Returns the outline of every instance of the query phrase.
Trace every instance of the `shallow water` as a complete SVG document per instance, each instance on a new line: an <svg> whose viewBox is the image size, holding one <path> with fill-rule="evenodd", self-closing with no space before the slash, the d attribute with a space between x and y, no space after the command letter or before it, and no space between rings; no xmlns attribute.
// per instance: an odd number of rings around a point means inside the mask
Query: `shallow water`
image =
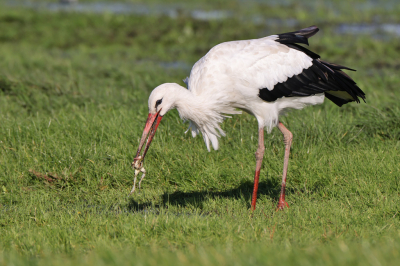
<svg viewBox="0 0 400 266"><path fill-rule="evenodd" d="M188 70L190 71L192 67L191 65L185 62L179 61L175 61L171 62L159 62L158 65L164 68L169 69L177 69Z"/></svg>
<svg viewBox="0 0 400 266"><path fill-rule="evenodd" d="M225 10L213 10L209 11L201 10L194 10L188 11L184 4L158 4L154 5L117 2L104 2L82 3L78 2L68 3L63 3L59 2L55 3L41 2L19 2L9 1L5 3L9 6L18 6L36 9L37 10L44 10L56 12L75 12L98 13L128 14L147 15L164 15L173 18L177 18L181 14L186 15L199 20L206 20L225 19L233 16L232 12Z"/></svg>
<svg viewBox="0 0 400 266"><path fill-rule="evenodd" d="M232 11L228 10L212 10L190 9L186 2L180 2L173 4L163 4L159 3L155 4L130 3L118 2L103 2L81 3L77 1L69 3L57 2L50 2L8 1L5 5L12 6L18 6L30 8L40 11L43 10L55 12L70 12L127 14L166 16L173 18L177 18L182 15L191 17L195 19L208 21L228 19L232 17L238 18L236 14ZM396 37L400 37L400 24L392 23L368 23L363 24L341 24L336 26L335 30L338 34L369 35L374 38L384 40ZM295 28L300 26L299 20L293 19L266 18L260 14L255 13L249 16L239 18L257 24L264 24L270 27L288 27ZM378 8L385 9L392 9L398 4L397 1L381 1L372 0L354 4L356 10L360 11ZM275 6L288 6L296 2L292 0L277 1L273 0L268 2L268 5ZM240 0L238 2L248 5L262 3L264 1L256 0L244 1ZM188 69L177 61L175 64L163 67L172 68ZM309 6L311 10L316 6L310 2L306 1L302 5ZM331 2L327 2L323 5L329 6L333 10L335 6ZM263 35L268 35L271 33L266 33Z"/></svg>
<svg viewBox="0 0 400 266"><path fill-rule="evenodd" d="M179 13L185 10L189 10L188 7L193 6L189 2L181 1L173 4L149 3L151 4L135 3L129 3L113 1L105 2L100 1L96 2L82 3L77 0L60 0L59 2L39 1L32 2L28 1L21 1L9 0L5 3L10 6L23 6L32 8L52 10L53 11L65 11L88 12L101 13L105 12L116 13L127 13L148 15L153 14L157 15L161 14L168 15L172 17L177 17ZM398 5L398 0L388 0L384 1L376 0L370 0L352 4L353 8L358 11L367 11L379 8L383 10L391 10ZM259 4L267 4L268 6L280 6L287 7L293 5L299 5L298 1L292 0L270 0L266 3L266 0L237 0L237 2L245 8ZM193 10L191 13L192 17L200 19L224 19L233 15L230 11L224 10L213 10L209 11L199 10ZM337 9L341 5L328 0L320 0L317 4L313 1L301 1L301 5L306 7L312 11L318 6L330 7L328 9Z"/></svg>
<svg viewBox="0 0 400 266"><path fill-rule="evenodd" d="M340 34L352 34L357 35L359 34L370 35L375 38L379 38L380 39L390 35L396 37L400 37L400 24L389 24L383 23L385 24L342 24L336 27L336 32Z"/></svg>

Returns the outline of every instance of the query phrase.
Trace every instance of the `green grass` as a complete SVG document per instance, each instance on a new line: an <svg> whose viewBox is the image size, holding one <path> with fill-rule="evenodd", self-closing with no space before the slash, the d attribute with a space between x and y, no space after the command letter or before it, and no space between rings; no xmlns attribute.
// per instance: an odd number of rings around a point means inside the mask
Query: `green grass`
<svg viewBox="0 0 400 266"><path fill-rule="evenodd" d="M395 265L400 259L400 197L400 124L398 60L399 43L397 38L380 40L365 36L337 35L334 29L341 22L362 20L318 15L315 22L290 8L286 16L294 16L302 26L319 25L323 30L310 40L311 47L325 59L357 69L356 73L350 73L367 95L367 104L352 103L340 108L327 101L323 105L289 113L282 121L295 134L289 165L287 199L291 208L275 213L280 187L284 148L280 132L275 130L265 137L266 151L262 168L257 209L251 213L250 203L255 162L254 155L257 145L257 123L249 114L238 115L226 120L223 125L228 137L221 139L221 150L208 153L201 137L193 138L184 132L188 125L181 121L176 111L169 112L161 123L146 159L147 175L140 192L128 198L133 179L131 166L147 114L147 97L153 88L164 82L179 82L188 75L191 65L217 43L230 40L260 37L264 35L295 30L286 26L255 25L241 20L199 21L186 17L179 18L36 12L14 8L0 8L0 221L0 265L84 265L129 265ZM178 61L189 69L164 66ZM396 12L383 18L389 23Z"/></svg>

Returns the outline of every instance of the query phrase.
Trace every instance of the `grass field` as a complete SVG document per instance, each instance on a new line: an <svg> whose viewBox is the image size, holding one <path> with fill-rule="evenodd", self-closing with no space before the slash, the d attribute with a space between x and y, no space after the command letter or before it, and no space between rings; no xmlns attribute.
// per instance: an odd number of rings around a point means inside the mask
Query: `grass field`
<svg viewBox="0 0 400 266"><path fill-rule="evenodd" d="M247 16L208 21L193 19L184 12L176 18L160 15L145 16L38 11L0 5L0 265L278 265L397 265L400 260L400 92L399 88L400 44L397 35L339 34L336 28L344 23L399 23L399 8L371 8L362 13L350 8L366 2L351 2L343 6L334 1L330 6L317 5L312 16L307 13L307 4L268 5L254 3L245 8L238 3L227 5L222 1L200 1L193 7L224 8ZM147 115L147 97L153 88L166 81L183 84L182 79L189 75L191 66L213 46L224 41L252 38L299 29L314 24L322 30L310 40L311 48L326 60L358 69L351 75L366 93L367 103L352 103L339 108L327 100L323 105L289 113L283 120L294 136L289 166L287 200L291 208L275 213L279 195L284 149L281 133L276 129L265 137L266 150L261 175L257 210L250 212L250 203L255 164L254 153L257 147L257 122L248 114L234 116L222 125L228 136L221 139L220 151L207 152L201 137L193 138L184 132L189 124L181 121L176 111L169 112L161 123L146 159L147 176L140 192L128 198L133 179L131 166ZM274 19L275 23L256 23L245 19L254 14ZM295 26L284 24L285 19L295 19Z"/></svg>

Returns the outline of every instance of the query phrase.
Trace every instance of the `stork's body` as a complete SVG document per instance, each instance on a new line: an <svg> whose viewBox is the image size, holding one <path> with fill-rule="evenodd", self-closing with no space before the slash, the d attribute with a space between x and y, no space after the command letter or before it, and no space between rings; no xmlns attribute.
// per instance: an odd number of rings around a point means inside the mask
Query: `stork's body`
<svg viewBox="0 0 400 266"><path fill-rule="evenodd" d="M349 68L321 61L318 55L297 44L302 43L308 44L307 39L318 31L318 27L310 27L296 32L274 35L259 39L227 42L215 46L192 67L190 77L186 79L187 89L175 83L169 83L163 84L154 89L149 98L149 116L135 160L143 160L159 122L164 114L173 107L177 109L182 119L189 120L193 138L200 132L210 152L210 142L214 150L218 149L218 138L225 135L220 126L226 115L240 113L239 108L255 116L258 122L259 134L259 143L256 155L256 169L252 202L252 209L255 209L259 176L264 152L264 129L270 132L276 125L284 135L285 151L281 196L277 207L281 209L288 205L285 200L285 189L290 147L292 140L292 134L279 120L279 116L289 109L300 109L308 105L322 104L325 96L339 106L351 101L359 101L358 97L365 98L364 94L357 86L353 80L340 70ZM146 145L145 153L140 157L140 152L150 131L150 135Z"/></svg>

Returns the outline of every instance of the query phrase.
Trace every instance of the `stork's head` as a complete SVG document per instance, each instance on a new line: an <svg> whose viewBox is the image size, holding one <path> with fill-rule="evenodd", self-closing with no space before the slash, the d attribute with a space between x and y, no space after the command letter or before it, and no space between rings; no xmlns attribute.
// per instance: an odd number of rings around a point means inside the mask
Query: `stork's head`
<svg viewBox="0 0 400 266"><path fill-rule="evenodd" d="M149 115L148 116L136 156L134 160L134 163L139 160L143 161L152 140L154 136L158 126L163 116L171 109L175 107L175 103L178 92L179 95L179 90L183 88L179 85L175 83L165 83L155 88L150 95L148 102ZM139 155L141 151L145 142L146 142L145 148L142 156ZM141 165L139 162L137 165Z"/></svg>
<svg viewBox="0 0 400 266"><path fill-rule="evenodd" d="M149 114L156 114L159 112L159 116L164 116L169 110L175 107L176 94L177 88L182 88L181 86L175 83L165 83L161 85L160 85L153 90L150 95L148 100L148 104Z"/></svg>

